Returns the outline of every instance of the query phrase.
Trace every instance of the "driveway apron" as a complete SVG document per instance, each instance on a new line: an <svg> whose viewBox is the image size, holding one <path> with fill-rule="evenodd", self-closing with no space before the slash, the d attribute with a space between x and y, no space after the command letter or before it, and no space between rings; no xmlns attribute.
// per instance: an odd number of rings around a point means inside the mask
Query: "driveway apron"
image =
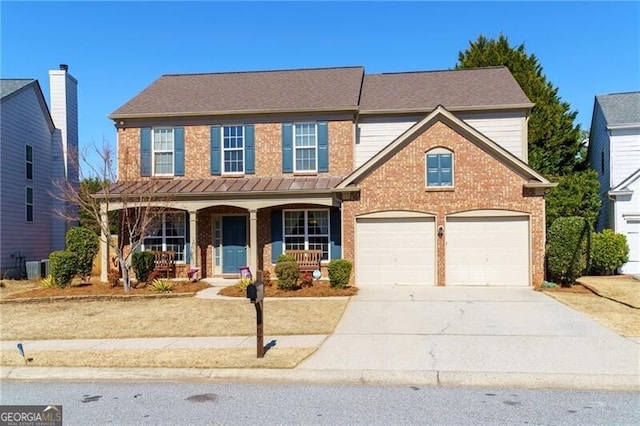
<svg viewBox="0 0 640 426"><path fill-rule="evenodd" d="M379 286L360 289L359 294L352 299L341 321L334 332L313 356L300 365L297 369L312 370L447 371L489 373L517 373L615 375L638 375L640 368L640 346L638 342L620 336L582 314L541 293L527 288L505 287L453 287Z"/></svg>

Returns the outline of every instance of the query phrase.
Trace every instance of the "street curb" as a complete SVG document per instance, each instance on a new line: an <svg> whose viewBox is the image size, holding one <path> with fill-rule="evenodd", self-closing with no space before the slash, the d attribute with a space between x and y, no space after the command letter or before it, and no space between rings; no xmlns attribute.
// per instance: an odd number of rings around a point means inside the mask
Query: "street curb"
<svg viewBox="0 0 640 426"><path fill-rule="evenodd" d="M488 372L442 371L410 371L340 370L264 369L205 369L183 368L78 368L56 367L0 367L0 380L29 381L171 381L228 381L274 383L332 384L346 385L391 386L498 387L542 389L604 390L613 391L640 391L640 375L634 374L571 374Z"/></svg>

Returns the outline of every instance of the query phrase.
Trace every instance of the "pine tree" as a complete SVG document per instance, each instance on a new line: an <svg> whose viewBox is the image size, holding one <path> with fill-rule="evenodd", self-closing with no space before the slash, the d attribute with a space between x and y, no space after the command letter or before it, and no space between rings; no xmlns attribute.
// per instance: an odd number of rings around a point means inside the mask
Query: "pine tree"
<svg viewBox="0 0 640 426"><path fill-rule="evenodd" d="M530 166L544 175L563 176L584 168L584 160L581 156L581 126L573 124L578 111L571 111L569 103L561 101L557 89L548 81L536 56L527 54L524 44L514 47L509 44L507 37L501 34L496 41L480 35L475 42L471 42L467 50L458 54L458 63L455 69L495 66L507 66L527 96L535 105L531 113L528 125L529 159Z"/></svg>

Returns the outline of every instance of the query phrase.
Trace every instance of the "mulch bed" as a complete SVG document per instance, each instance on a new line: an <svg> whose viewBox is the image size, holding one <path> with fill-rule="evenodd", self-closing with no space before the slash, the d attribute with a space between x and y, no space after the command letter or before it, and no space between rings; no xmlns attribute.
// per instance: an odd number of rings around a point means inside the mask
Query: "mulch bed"
<svg viewBox="0 0 640 426"><path fill-rule="evenodd" d="M91 283L83 283L73 284L65 288L38 288L29 290L22 292L6 295L4 299L46 298L53 298L77 296L95 297L98 296L132 296L155 295L161 294L149 286L138 288L131 288L130 292L125 293L122 285L112 287L106 283L96 282ZM194 293L203 289L210 287L206 282L199 282L193 283L185 281L183 282L174 282L173 287L170 294Z"/></svg>
<svg viewBox="0 0 640 426"><path fill-rule="evenodd" d="M330 287L327 281L321 281L308 287L303 287L296 290L290 290L290 291L279 289L276 284L265 285L265 297L321 297L344 296L352 296L357 294L358 289L355 287L349 287L342 289L335 289ZM225 296L236 297L246 297L246 291L241 289L234 285L226 287L220 290L218 294Z"/></svg>
<svg viewBox="0 0 640 426"><path fill-rule="evenodd" d="M586 294L593 294L593 291L580 284L575 284L570 287L560 287L560 286L553 288L539 288L540 291L549 292L573 293Z"/></svg>

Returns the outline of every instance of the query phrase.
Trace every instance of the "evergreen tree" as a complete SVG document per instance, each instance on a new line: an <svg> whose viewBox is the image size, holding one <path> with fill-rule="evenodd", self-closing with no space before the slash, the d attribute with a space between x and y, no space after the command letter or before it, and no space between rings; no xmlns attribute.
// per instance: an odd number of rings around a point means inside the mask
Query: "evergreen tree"
<svg viewBox="0 0 640 426"><path fill-rule="evenodd" d="M528 125L529 163L532 168L545 175L563 176L584 168L584 160L581 156L581 126L573 124L578 111L571 111L569 103L561 101L557 89L546 78L536 56L527 54L524 44L514 47L509 44L507 37L501 34L496 41L480 35L475 42L471 42L467 50L458 54L458 63L455 69L495 66L507 66L527 96L535 105L532 110Z"/></svg>

